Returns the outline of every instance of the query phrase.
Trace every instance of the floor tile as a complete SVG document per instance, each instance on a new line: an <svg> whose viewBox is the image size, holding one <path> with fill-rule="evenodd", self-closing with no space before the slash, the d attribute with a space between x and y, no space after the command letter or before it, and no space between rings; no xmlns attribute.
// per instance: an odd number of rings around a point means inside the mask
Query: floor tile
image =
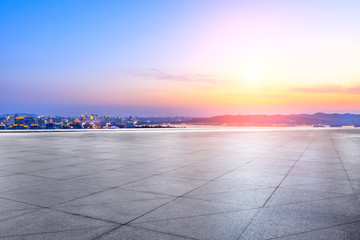
<svg viewBox="0 0 360 240"><path fill-rule="evenodd" d="M163 198L159 199L143 200L122 202L108 203L102 203L87 205L58 206L54 208L65 212L77 214L103 220L124 224L133 220L165 204L174 198Z"/></svg>
<svg viewBox="0 0 360 240"><path fill-rule="evenodd" d="M183 218L166 220L136 224L133 225L143 228L187 237L198 239L238 239L241 234L254 216L258 210L246 210L237 212L210 215L194 217Z"/></svg>
<svg viewBox="0 0 360 240"><path fill-rule="evenodd" d="M12 236L29 234L71 230L84 228L112 226L113 224L106 222L98 220L82 217L47 209L34 212L27 214L14 218L0 222L0 237L8 236Z"/></svg>
<svg viewBox="0 0 360 240"><path fill-rule="evenodd" d="M84 240L91 240L104 234L113 229L113 227L98 227L96 228L88 228L84 229L67 231L63 231L48 233L34 234L24 235L9 237L0 237L1 240L50 240L48 239L55 240L67 240L71 239Z"/></svg>
<svg viewBox="0 0 360 240"><path fill-rule="evenodd" d="M126 226L123 226L107 234L106 234L99 238L99 240L184 240L188 239L188 238L157 232L144 229Z"/></svg>

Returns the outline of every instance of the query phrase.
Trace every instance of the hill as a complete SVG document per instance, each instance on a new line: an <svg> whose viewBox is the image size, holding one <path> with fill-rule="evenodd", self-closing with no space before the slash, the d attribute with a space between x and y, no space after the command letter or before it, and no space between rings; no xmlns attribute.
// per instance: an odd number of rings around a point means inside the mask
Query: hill
<svg viewBox="0 0 360 240"><path fill-rule="evenodd" d="M314 114L306 114L276 115L229 115L217 116L206 118L195 118L187 122L190 124L196 124L203 125L201 124L212 125L225 125L248 126L271 126L278 125L287 126L310 125L316 126L325 125L329 125L333 127L348 126L360 126L360 115L347 113L348 114L333 114L318 113Z"/></svg>

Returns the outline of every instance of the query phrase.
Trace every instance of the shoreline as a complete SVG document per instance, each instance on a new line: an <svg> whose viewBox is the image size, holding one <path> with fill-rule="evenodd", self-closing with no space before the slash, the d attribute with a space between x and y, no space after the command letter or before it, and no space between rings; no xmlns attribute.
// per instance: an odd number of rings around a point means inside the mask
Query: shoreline
<svg viewBox="0 0 360 240"><path fill-rule="evenodd" d="M296 127L250 127L228 126L221 126L203 125L201 126L197 125L193 127L185 127L163 128L131 128L109 129L46 129L34 130L30 129L18 130L0 130L0 134L5 133L63 133L80 132L87 133L94 132L92 133L101 132L105 133L108 132L158 132L191 131L248 131L286 131L309 130L360 130L360 127L300 127L302 126Z"/></svg>

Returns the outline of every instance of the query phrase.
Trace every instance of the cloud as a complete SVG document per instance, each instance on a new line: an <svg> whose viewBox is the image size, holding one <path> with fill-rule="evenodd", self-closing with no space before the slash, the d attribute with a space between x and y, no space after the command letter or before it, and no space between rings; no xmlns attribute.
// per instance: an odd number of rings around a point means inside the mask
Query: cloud
<svg viewBox="0 0 360 240"><path fill-rule="evenodd" d="M359 94L360 92L360 85L349 86L343 85L329 84L331 85L315 85L308 87L298 87L290 89L294 92L307 93L336 93L355 94Z"/></svg>
<svg viewBox="0 0 360 240"><path fill-rule="evenodd" d="M360 93L360 86L351 86L353 87L348 87L347 90L348 94L349 93L357 94Z"/></svg>
<svg viewBox="0 0 360 240"><path fill-rule="evenodd" d="M142 76L150 77L161 80L166 80L184 82L193 82L212 83L219 83L223 82L223 81L213 78L213 76L206 74L170 74L165 72L158 69L150 68L146 69L144 69L136 72L135 75Z"/></svg>
<svg viewBox="0 0 360 240"><path fill-rule="evenodd" d="M244 93L241 93L237 94L229 94L230 96L247 97L265 98L286 98L290 96L291 95L285 94L270 94L266 93L262 94L256 94Z"/></svg>

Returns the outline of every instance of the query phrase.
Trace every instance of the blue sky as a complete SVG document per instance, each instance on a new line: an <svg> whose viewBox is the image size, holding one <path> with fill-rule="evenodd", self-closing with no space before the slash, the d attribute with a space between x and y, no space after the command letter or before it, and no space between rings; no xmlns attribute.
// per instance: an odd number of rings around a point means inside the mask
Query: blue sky
<svg viewBox="0 0 360 240"><path fill-rule="evenodd" d="M170 1L0 1L0 113L31 112L56 115L66 114L73 115L91 111L104 114L159 115L185 115L202 116L222 114L311 112L318 111L359 111L354 102L360 82L359 58L360 24L360 2L354 1ZM314 106L314 99L320 99L319 104ZM335 95L339 104L331 102Z"/></svg>

